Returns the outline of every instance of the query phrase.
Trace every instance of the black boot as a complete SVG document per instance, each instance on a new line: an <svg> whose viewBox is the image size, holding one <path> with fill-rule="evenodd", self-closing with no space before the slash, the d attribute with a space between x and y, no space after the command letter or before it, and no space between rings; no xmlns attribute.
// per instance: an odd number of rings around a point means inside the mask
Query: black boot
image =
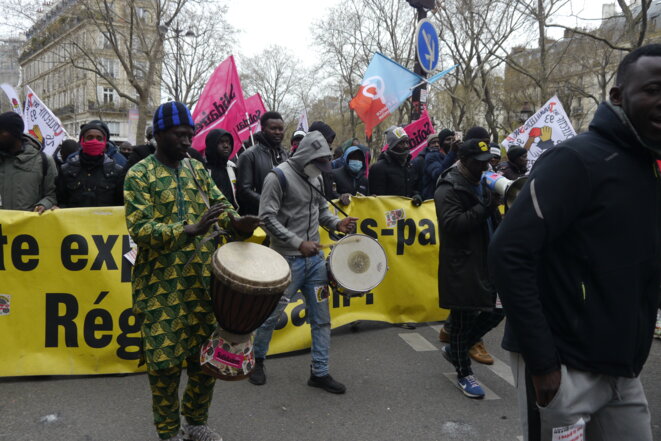
<svg viewBox="0 0 661 441"><path fill-rule="evenodd" d="M309 386L321 388L328 392L338 394L342 394L346 392L346 387L342 384L333 379L329 374L319 377L311 373L310 379L308 381Z"/></svg>
<svg viewBox="0 0 661 441"><path fill-rule="evenodd" d="M257 358L255 361L255 367L250 375L249 380L251 384L258 385L264 385L266 382L266 378L264 364L264 358Z"/></svg>

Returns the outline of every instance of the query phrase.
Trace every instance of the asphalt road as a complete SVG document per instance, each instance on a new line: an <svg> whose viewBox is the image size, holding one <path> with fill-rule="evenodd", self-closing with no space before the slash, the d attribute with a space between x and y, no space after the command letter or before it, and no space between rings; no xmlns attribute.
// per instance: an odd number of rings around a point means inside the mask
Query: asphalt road
<svg viewBox="0 0 661 441"><path fill-rule="evenodd" d="M257 387L247 382L217 382L210 414L210 424L222 434L225 441L326 441L465 440L516 441L520 435L516 396L508 366L509 359L498 343L502 334L502 326L486 337L487 348L499 359L494 368L478 365L474 368L477 377L488 390L486 400L472 400L463 396L453 383L453 368L440 356L437 323L421 324L416 330L407 330L381 323L362 322L357 333L345 327L333 331L330 374L347 385L347 394L338 396L305 385L309 372L309 352L267 359L267 385ZM158 439L152 424L150 396L146 374L121 376L0 378L0 441L145 441ZM661 340L656 339L642 377L652 413L654 439L661 441Z"/></svg>

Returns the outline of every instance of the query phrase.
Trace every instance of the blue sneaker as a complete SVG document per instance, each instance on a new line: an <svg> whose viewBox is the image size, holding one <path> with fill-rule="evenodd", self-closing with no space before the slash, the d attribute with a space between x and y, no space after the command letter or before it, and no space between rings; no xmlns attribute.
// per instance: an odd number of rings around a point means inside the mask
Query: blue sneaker
<svg viewBox="0 0 661 441"><path fill-rule="evenodd" d="M458 378L457 385L467 397L471 398L480 399L484 398L485 393L476 379L473 375L469 375L464 377Z"/></svg>

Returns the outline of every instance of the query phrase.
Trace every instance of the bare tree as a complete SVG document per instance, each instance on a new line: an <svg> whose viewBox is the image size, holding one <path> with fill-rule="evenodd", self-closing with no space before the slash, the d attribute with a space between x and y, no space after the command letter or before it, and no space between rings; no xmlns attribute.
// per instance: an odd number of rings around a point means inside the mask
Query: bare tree
<svg viewBox="0 0 661 441"><path fill-rule="evenodd" d="M232 46L235 42L234 35L236 31L225 19L227 5L215 5L211 3L205 3L202 10L198 4L187 4L185 9L166 32L162 78L162 86L166 94L170 98L184 103L191 107L196 103L209 77L218 64L230 54Z"/></svg>

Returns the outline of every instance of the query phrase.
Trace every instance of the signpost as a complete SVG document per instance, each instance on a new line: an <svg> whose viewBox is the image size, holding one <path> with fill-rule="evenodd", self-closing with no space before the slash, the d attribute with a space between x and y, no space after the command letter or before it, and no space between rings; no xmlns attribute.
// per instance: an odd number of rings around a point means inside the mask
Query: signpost
<svg viewBox="0 0 661 441"><path fill-rule="evenodd" d="M439 58L439 37L432 23L427 18L419 21L416 33L416 50L418 62L424 71L428 73L434 70L438 64Z"/></svg>

